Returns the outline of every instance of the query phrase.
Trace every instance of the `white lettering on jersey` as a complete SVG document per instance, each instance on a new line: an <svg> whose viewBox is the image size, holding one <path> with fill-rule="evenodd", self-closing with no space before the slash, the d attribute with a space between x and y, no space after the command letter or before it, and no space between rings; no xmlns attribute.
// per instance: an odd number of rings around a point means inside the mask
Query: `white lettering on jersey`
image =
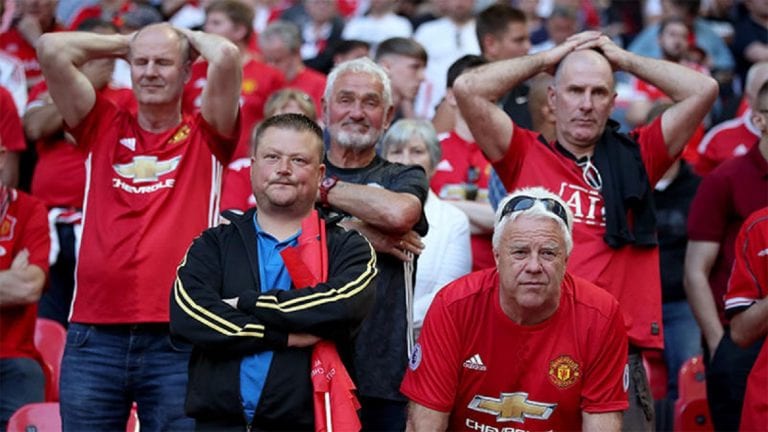
<svg viewBox="0 0 768 432"><path fill-rule="evenodd" d="M134 194L143 194L155 192L162 189L169 188L173 188L175 183L175 179L167 179L161 182L158 182L152 185L138 186L131 185L118 178L113 178L112 181L113 187L121 189L126 192Z"/></svg>
<svg viewBox="0 0 768 432"><path fill-rule="evenodd" d="M504 427L500 428L490 425L486 425L472 419L467 418L465 421L465 425L467 429L472 430L484 432L528 432L528 430L511 427ZM547 431L552 432L552 430Z"/></svg>
<svg viewBox="0 0 768 432"><path fill-rule="evenodd" d="M563 182L561 184L559 194L573 212L575 223L583 223L589 225L605 226L605 212L603 199L599 192L576 185Z"/></svg>

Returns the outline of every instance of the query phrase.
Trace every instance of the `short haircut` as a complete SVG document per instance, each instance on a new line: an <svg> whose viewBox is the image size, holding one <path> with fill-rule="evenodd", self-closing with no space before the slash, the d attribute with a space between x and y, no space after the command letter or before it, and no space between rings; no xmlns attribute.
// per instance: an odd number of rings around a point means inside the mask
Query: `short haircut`
<svg viewBox="0 0 768 432"><path fill-rule="evenodd" d="M548 19L557 18L565 18L570 20L577 21L578 19L578 12L575 8L561 5L555 5L552 10Z"/></svg>
<svg viewBox="0 0 768 432"><path fill-rule="evenodd" d="M399 55L420 60L426 64L428 59L428 55L424 47L415 40L411 38L393 37L383 41L377 46L375 57L375 61L378 62L384 57L391 55Z"/></svg>
<svg viewBox="0 0 768 432"><path fill-rule="evenodd" d="M299 89L287 88L275 92L270 95L264 106L264 117L267 118L272 116L287 103L290 101L295 101L306 116L315 121L317 120L317 112L314 103L309 95Z"/></svg>
<svg viewBox="0 0 768 432"><path fill-rule="evenodd" d="M499 246L504 229L509 222L516 220L522 214L538 217L543 217L551 219L555 221L561 229L566 249L566 256L570 255L573 247L572 229L573 223L573 215L570 209L560 196L542 187L539 186L535 187L529 187L515 190L500 202L496 212L492 242L494 251L497 251ZM531 207L523 210L514 211L508 214L504 214L505 207L507 203L518 196L525 196L537 199L535 204ZM538 200L552 200L561 206L565 212L566 218L565 222L559 215L547 209L543 202Z"/></svg>
<svg viewBox="0 0 768 432"><path fill-rule="evenodd" d="M244 26L247 30L243 40L246 41L250 38L253 33L254 9L240 0L213 0L205 9L206 15L209 15L214 12L218 12L226 15L229 20L236 25Z"/></svg>
<svg viewBox="0 0 768 432"><path fill-rule="evenodd" d="M447 88L452 88L456 79L466 71L488 63L488 62L483 56L468 54L461 57L457 60L448 68L447 75Z"/></svg>
<svg viewBox="0 0 768 432"><path fill-rule="evenodd" d="M373 62L370 58L364 57L343 62L335 67L328 76L323 97L326 102L331 101L333 88L338 77L347 73L364 73L376 78L382 84L383 90L381 95L386 109L393 105L392 98L391 81L385 70L380 66Z"/></svg>
<svg viewBox="0 0 768 432"><path fill-rule="evenodd" d="M180 50L180 57L184 63L191 63L193 60L193 53L190 42L184 33L167 22L159 22L161 23L150 24L142 28L135 33L131 39L131 46L138 38L143 33L154 28L165 27L170 29L176 37L179 42ZM129 56L129 62L132 55L132 52Z"/></svg>
<svg viewBox="0 0 768 432"><path fill-rule="evenodd" d="M370 49L370 44L364 41L355 39L344 39L339 41L333 45L333 51L334 55L344 55L349 53L356 49L360 48L368 50Z"/></svg>
<svg viewBox="0 0 768 432"><path fill-rule="evenodd" d="M251 138L251 154L255 155L259 143L265 132L270 128L274 128L299 132L308 132L318 139L317 143L319 150L319 162L323 163L325 152L323 142L323 132L316 122L302 114L290 113L280 114L267 118L255 128Z"/></svg>
<svg viewBox="0 0 768 432"><path fill-rule="evenodd" d="M673 16L671 17L667 17L661 20L659 26L658 33L659 37L665 31L667 26L674 24L681 24L687 28L685 21L680 17Z"/></svg>
<svg viewBox="0 0 768 432"><path fill-rule="evenodd" d="M298 53L302 44L302 39L301 32L298 26L292 22L282 20L278 20L269 24L260 34L259 41L263 41L275 38L282 41L283 43L291 52Z"/></svg>
<svg viewBox="0 0 768 432"><path fill-rule="evenodd" d="M401 119L394 123L386 132L380 142L379 146L380 154L385 156L392 149L399 149L406 145L414 137L419 138L425 143L429 156L431 165L433 169L437 166L442 157L440 143L432 123L426 120L412 119Z"/></svg>
<svg viewBox="0 0 768 432"><path fill-rule="evenodd" d="M501 36L507 29L510 23L526 23L526 16L522 11L504 3L495 3L481 11L476 18L476 35L482 51L483 47L483 40L487 34L496 37Z"/></svg>

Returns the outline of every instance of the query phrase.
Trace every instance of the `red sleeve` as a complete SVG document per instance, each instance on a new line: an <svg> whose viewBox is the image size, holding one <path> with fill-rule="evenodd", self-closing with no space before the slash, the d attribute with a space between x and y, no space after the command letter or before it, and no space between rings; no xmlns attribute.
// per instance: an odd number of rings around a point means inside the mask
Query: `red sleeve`
<svg viewBox="0 0 768 432"><path fill-rule="evenodd" d="M595 354L585 371L581 408L586 412L597 413L626 410L629 406L627 393L628 381L628 366L627 362L628 342L625 326L618 304L615 299L611 299L610 314L598 323L602 326L595 329L594 336L596 340L593 345Z"/></svg>
<svg viewBox="0 0 768 432"><path fill-rule="evenodd" d="M728 282L728 288L725 298L725 308L728 316L750 306L756 301L761 299L767 295L768 271L768 256L765 252L768 248L768 206L753 213L744 223L735 242L735 257L733 269Z"/></svg>
<svg viewBox="0 0 768 432"><path fill-rule="evenodd" d="M728 217L730 205L730 189L728 183L718 170L703 178L691 205L687 225L689 239L696 241L708 241L721 242L725 234L729 222Z"/></svg>
<svg viewBox="0 0 768 432"><path fill-rule="evenodd" d="M413 401L428 408L442 412L452 412L458 386L459 370L455 365L460 364L461 324L455 322L449 311L443 294L445 290L441 290L433 301L424 320L424 324L417 343L410 357L404 380L401 386L401 392Z"/></svg>
<svg viewBox="0 0 768 432"><path fill-rule="evenodd" d="M47 275L49 267L50 236L46 209L42 202L28 195L20 195L19 198L23 208L19 215L22 220L26 219L21 235L18 249L15 253L25 248L30 252L29 263L39 266Z"/></svg>
<svg viewBox="0 0 768 432"><path fill-rule="evenodd" d="M516 188L517 181L520 175L526 156L531 145L544 145L538 139L538 133L514 125L513 132L508 149L504 156L499 160L491 163L494 169L500 178L505 187L510 191Z"/></svg>
<svg viewBox="0 0 768 432"><path fill-rule="evenodd" d="M655 185L673 163L675 159L669 156L667 147L663 136L662 127L662 116L657 116L655 120L649 124L635 129L631 134L636 140L640 146L642 159L648 175L649 179L651 185Z"/></svg>
<svg viewBox="0 0 768 432"><path fill-rule="evenodd" d="M12 96L4 87L0 86L0 143L6 150L14 152L21 152L27 149L20 117Z"/></svg>
<svg viewBox="0 0 768 432"><path fill-rule="evenodd" d="M113 103L99 93L97 93L94 105L89 113L74 127L69 127L65 122L65 130L69 132L75 138L77 145L86 152L94 145L100 141L101 132L104 128L115 127L120 127L117 121L119 110Z"/></svg>

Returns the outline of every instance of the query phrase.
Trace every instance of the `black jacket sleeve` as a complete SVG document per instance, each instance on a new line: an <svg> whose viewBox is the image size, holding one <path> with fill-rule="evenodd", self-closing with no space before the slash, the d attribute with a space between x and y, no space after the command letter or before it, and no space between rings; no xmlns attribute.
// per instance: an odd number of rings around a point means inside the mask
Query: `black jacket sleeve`
<svg viewBox="0 0 768 432"><path fill-rule="evenodd" d="M238 308L260 318L265 322L272 323L283 331L309 333L329 339L348 338L354 333L367 315L375 300L375 280L377 273L376 254L369 242L361 235L355 231L347 231L335 226L329 226L328 245L329 268L327 281L308 288L285 290L272 290L259 294L252 292L244 293L240 298Z"/></svg>
<svg viewBox="0 0 768 432"><path fill-rule="evenodd" d="M229 298L232 291L228 291L224 285L225 251L232 251L224 245L231 237L226 231L232 227L219 227L205 231L191 245L179 267L171 294L170 311L170 323L173 334L182 337L202 349L208 350L226 348L228 354L248 354L269 349L277 349L286 347L288 332L266 323L253 314L237 309L224 302L223 298ZM247 267L240 270L243 274L248 271ZM247 284L248 278L242 278L243 284ZM259 287L248 287L253 291Z"/></svg>

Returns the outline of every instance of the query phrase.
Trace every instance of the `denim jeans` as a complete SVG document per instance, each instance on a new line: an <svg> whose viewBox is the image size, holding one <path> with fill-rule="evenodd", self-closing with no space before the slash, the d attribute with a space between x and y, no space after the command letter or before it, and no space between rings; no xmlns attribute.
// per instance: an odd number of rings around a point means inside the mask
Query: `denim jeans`
<svg viewBox="0 0 768 432"><path fill-rule="evenodd" d="M60 393L63 430L76 432L99 431L124 431L132 403L136 401L141 431L181 431L194 429L194 421L184 415L188 367L191 345L180 343L171 339L167 325L156 324L146 325L87 325L71 323L68 330L66 347L62 364Z"/></svg>
<svg viewBox="0 0 768 432"><path fill-rule="evenodd" d="M664 357L668 372L668 388L667 399L675 401L678 397L678 376L681 366L691 357L701 354L701 334L697 323L687 301L677 301L663 304L664 350Z"/></svg>
<svg viewBox="0 0 768 432"><path fill-rule="evenodd" d="M44 401L45 377L40 364L32 358L5 358L0 360L0 431L5 432L8 421L14 412L25 404Z"/></svg>

